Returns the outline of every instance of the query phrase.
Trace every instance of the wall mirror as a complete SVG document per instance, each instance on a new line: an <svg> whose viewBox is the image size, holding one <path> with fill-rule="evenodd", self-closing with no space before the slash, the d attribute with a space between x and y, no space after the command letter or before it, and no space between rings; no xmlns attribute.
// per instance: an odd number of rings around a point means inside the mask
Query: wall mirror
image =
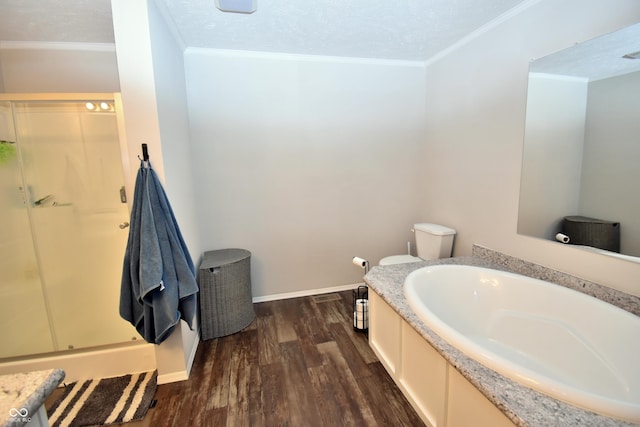
<svg viewBox="0 0 640 427"><path fill-rule="evenodd" d="M582 248L640 262L640 24L636 24L535 60L530 64L518 224L518 234L578 245ZM616 234L618 240L616 248L604 247L600 241L614 239Z"/></svg>

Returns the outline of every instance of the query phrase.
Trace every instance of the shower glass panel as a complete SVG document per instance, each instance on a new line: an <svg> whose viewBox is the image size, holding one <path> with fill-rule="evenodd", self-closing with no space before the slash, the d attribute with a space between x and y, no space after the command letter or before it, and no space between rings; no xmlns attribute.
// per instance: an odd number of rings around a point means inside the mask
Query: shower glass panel
<svg viewBox="0 0 640 427"><path fill-rule="evenodd" d="M126 341L137 335L131 325L120 318L118 311L122 261L128 233L127 224L129 213L124 193L124 181L116 115L113 100L92 102L62 101L42 101L12 102L12 109L18 162L14 159L0 167L3 174L13 174L6 194L17 193L16 225L12 231L25 247L20 254L9 253L16 249L4 246L0 258L20 256L12 268L23 276L15 279L12 289L33 288L33 303L21 293L1 302L1 312L16 305L33 304L36 322L29 317L30 328L36 328L41 339L35 351L24 346L13 349L11 356L96 346ZM3 201L2 209L10 209L10 203ZM40 293L35 292L39 284L41 288Z"/></svg>
<svg viewBox="0 0 640 427"><path fill-rule="evenodd" d="M49 352L54 350L53 340L49 325L46 306L42 289L26 203L12 116L10 102L0 102L0 217L2 221L0 228L0 318L1 336L0 357Z"/></svg>

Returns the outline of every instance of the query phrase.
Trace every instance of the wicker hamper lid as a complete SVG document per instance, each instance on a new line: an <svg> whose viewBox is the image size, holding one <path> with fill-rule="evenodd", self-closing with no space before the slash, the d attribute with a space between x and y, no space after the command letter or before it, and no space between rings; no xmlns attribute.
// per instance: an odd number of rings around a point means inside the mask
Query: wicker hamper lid
<svg viewBox="0 0 640 427"><path fill-rule="evenodd" d="M562 226L562 233L570 237L570 244L584 245L615 252L620 252L620 223L612 221L598 219L581 216L566 216L563 221Z"/></svg>

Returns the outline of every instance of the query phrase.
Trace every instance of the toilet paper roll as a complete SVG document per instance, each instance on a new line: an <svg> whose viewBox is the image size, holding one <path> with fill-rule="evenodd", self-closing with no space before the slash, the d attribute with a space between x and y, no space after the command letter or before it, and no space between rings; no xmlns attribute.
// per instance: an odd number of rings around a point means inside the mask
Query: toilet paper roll
<svg viewBox="0 0 640 427"><path fill-rule="evenodd" d="M355 301L356 307L356 312L364 312L368 310L368 300L366 299L356 299L356 303Z"/></svg>
<svg viewBox="0 0 640 427"><path fill-rule="evenodd" d="M361 330L368 328L368 299L358 299L355 301L354 322L354 328Z"/></svg>
<svg viewBox="0 0 640 427"><path fill-rule="evenodd" d="M357 257L353 257L353 261L352 259L353 264L362 268L365 268L368 263L368 261L362 258L355 256Z"/></svg>
<svg viewBox="0 0 640 427"><path fill-rule="evenodd" d="M354 328L360 330L368 329L368 319L360 317L358 317L354 312Z"/></svg>
<svg viewBox="0 0 640 427"><path fill-rule="evenodd" d="M561 233L557 233L555 237L558 241L567 244L565 243L569 243L570 239L569 236L566 235Z"/></svg>

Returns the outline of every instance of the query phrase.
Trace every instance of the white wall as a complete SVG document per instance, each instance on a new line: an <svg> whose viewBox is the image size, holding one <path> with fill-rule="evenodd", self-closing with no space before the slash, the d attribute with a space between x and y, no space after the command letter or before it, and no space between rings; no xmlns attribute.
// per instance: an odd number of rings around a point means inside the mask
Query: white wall
<svg viewBox="0 0 640 427"><path fill-rule="evenodd" d="M640 116L640 71L630 74L592 82L589 86L589 102L583 173L583 192L580 198L580 211L582 215L621 222L621 253L640 256L640 166L638 162L640 158Z"/></svg>
<svg viewBox="0 0 640 427"><path fill-rule="evenodd" d="M33 42L35 43L1 42L0 47L0 84L0 91L13 93L82 92L119 92L119 86L115 47L108 44L54 43Z"/></svg>
<svg viewBox="0 0 640 427"><path fill-rule="evenodd" d="M337 286L361 281L362 271L351 264L351 257L358 255L376 263L382 256L405 252L411 224L422 219L418 216L422 179L421 151L424 145L424 69L422 63L373 61L190 49L186 53L187 81L201 238L205 249L240 247L252 251L252 280L254 297Z"/></svg>
<svg viewBox="0 0 640 427"><path fill-rule="evenodd" d="M3 72L1 71L3 68L2 54L0 52L0 93L4 93L6 91L5 88L3 74Z"/></svg>
<svg viewBox="0 0 640 427"><path fill-rule="evenodd" d="M196 215L197 209L194 185L190 139L183 50L155 3L149 1L149 25L157 103L158 118L160 130L166 183L165 187L168 197L193 261L197 267L202 250ZM184 358L189 372L198 344L199 337L196 324L191 331L184 322L180 322Z"/></svg>
<svg viewBox="0 0 640 427"><path fill-rule="evenodd" d="M141 154L141 144L146 142L153 167L162 181L170 201L174 204L173 197L180 198L181 207L174 210L178 224L190 224L193 213L193 201L189 198L191 182L190 174L181 175L188 167L188 156L175 149L176 144L183 145L182 139L187 137L185 122L184 82L181 78L181 63L171 36L152 0L112 0L112 7L121 89L130 162L130 174L134 179L141 164L136 160ZM187 379L191 361L198 343L196 334L185 327L176 327L170 337L160 345L155 347L158 366L158 381L162 383ZM188 245L199 246L192 226L187 226L188 234L194 241L185 240ZM172 110L171 102L178 102L178 117L167 119ZM177 155L175 159L164 160L164 152ZM173 177L169 188L165 182L166 174ZM172 121L168 125L160 124L160 118ZM179 63L170 65L177 58Z"/></svg>
<svg viewBox="0 0 640 427"><path fill-rule="evenodd" d="M518 232L525 235L542 237L553 239L556 233L560 231L562 219L566 216L578 214L586 114L588 81L584 79L570 78L559 76L531 73L529 77L526 110L526 133L523 155L518 224Z"/></svg>
<svg viewBox="0 0 640 427"><path fill-rule="evenodd" d="M187 101L183 52L154 2L149 2L150 33L159 125L160 129L166 183L165 189L171 198L172 207L177 218L181 219L180 226L183 236L189 247L193 260L197 262L202 250L196 219L197 208L193 178L193 172L189 128L188 105Z"/></svg>
<svg viewBox="0 0 640 427"><path fill-rule="evenodd" d="M530 60L634 23L640 19L640 3L633 0L619 0L604 2L598 0L557 2L550 0L524 3L528 8L521 13L458 46L428 65L426 71L427 153L423 161L430 172L422 202L423 217L427 220L446 223L458 230L455 255L468 254L475 243L639 295L640 265L586 252L554 242L517 235L516 227L525 117L528 67Z"/></svg>

